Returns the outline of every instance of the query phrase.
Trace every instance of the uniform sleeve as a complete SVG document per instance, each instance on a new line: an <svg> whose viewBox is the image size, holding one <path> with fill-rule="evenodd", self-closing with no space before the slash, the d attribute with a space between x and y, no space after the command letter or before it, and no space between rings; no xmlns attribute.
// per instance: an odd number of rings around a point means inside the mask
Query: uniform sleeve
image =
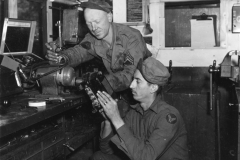
<svg viewBox="0 0 240 160"><path fill-rule="evenodd" d="M106 77L115 92L117 92L122 91L128 89L130 85L131 84L133 75L136 69L138 63L141 58L144 59L150 56L151 56L151 54L149 50L147 49L146 44L142 37L139 35L137 36L135 35L126 40L127 42L127 46L124 52L125 52L123 59L122 58L123 63L120 63L124 66L122 66L123 70L116 72L112 74L107 75Z"/></svg>
<svg viewBox="0 0 240 160"><path fill-rule="evenodd" d="M117 134L115 134L111 139L112 142L121 150L129 157L131 157L129 154L128 150L124 142L121 137ZM130 130L130 123L132 114L132 110L130 110L124 118L124 123L125 123L121 128L124 126L125 126L125 129ZM126 127L127 126L129 127Z"/></svg>
<svg viewBox="0 0 240 160"><path fill-rule="evenodd" d="M114 134L113 133L112 131L107 137L102 139L103 138L99 138L99 147L102 152L106 154L113 154L114 150L113 152L113 148L112 144L113 145L111 141L110 141Z"/></svg>
<svg viewBox="0 0 240 160"><path fill-rule="evenodd" d="M154 130L148 139L144 140L140 139L137 139L133 134L130 128L126 124L121 127L117 130L118 138L114 137L112 140L115 144L118 143L119 148L125 148L123 147L124 145L126 149L122 149L129 157L130 158L134 160L151 160L156 159L167 146L168 144L174 136L176 134L179 123L176 116L170 113L163 113L156 122L155 124L155 128ZM171 120L169 120L169 115L170 117Z"/></svg>
<svg viewBox="0 0 240 160"><path fill-rule="evenodd" d="M80 44L76 45L73 47L67 49L61 52L67 60L68 64L73 67L75 67L80 64L84 62L88 61L94 58L94 54L95 54L92 49L92 43L91 45L92 38L88 33L83 40L82 40Z"/></svg>

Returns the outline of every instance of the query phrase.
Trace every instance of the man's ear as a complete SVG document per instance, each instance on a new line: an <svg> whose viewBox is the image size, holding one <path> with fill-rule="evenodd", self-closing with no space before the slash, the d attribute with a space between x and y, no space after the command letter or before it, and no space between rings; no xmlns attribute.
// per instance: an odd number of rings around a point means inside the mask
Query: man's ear
<svg viewBox="0 0 240 160"><path fill-rule="evenodd" d="M151 84L151 92L153 93L157 91L159 86L156 84Z"/></svg>
<svg viewBox="0 0 240 160"><path fill-rule="evenodd" d="M108 21L111 22L112 22L113 18L113 15L110 11L108 14L107 12Z"/></svg>

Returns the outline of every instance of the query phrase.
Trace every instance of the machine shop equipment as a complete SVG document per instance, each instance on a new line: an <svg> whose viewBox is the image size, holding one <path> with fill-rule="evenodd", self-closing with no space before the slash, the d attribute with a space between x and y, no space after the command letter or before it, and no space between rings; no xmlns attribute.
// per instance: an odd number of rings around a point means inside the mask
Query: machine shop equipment
<svg viewBox="0 0 240 160"><path fill-rule="evenodd" d="M0 159L40 159L65 159L64 157L72 152L79 147L94 139L98 132L97 123L95 120L98 116L89 116L91 113L91 107L93 113L97 112L100 107L95 94L97 90L105 90L100 81L104 78L103 74L99 71L96 65L93 70L86 68L92 65L83 66L81 65L78 70L69 66L65 63L58 64L45 61L40 57L32 53L31 47L34 41L34 31L35 23L17 20L16 24L20 24L15 30L21 30L24 23L29 28L25 27L30 33L30 38L26 38L29 43L26 51L19 50L18 52L13 52L16 44L11 47L10 42L14 41L16 37L22 37L12 33L4 34L6 37L2 38L1 49L6 48L4 51L0 51L0 123L1 130L0 141ZM78 43L78 29L74 28L74 36L71 31L68 40L64 35L62 40L65 42L69 40L73 44ZM29 102L37 102L42 101L46 102L44 106L39 107L31 106ZM60 35L64 32L60 32L62 28L61 20L57 24ZM4 25L6 33L11 30L8 25ZM66 47L60 45L58 49L62 51ZM77 11L73 9L74 15L78 15ZM15 22L15 20L9 20L5 22ZM14 37L8 41L9 35ZM74 26L78 24L78 20ZM70 26L68 29L72 29ZM51 122L57 122L54 124Z"/></svg>
<svg viewBox="0 0 240 160"><path fill-rule="evenodd" d="M231 50L233 51L228 52L224 58L221 64L220 63L218 68L216 65L216 61L214 60L212 65L209 66L210 80L210 106L209 111L215 110L216 118L216 135L217 155L217 159L221 159L221 145L220 141L221 136L220 123L220 101L221 95L219 91L218 90L218 82L219 78L227 78L232 81L233 85L237 87L239 87L240 81L239 64L240 66L239 59L240 51L236 50ZM240 104L236 104L237 106Z"/></svg>
<svg viewBox="0 0 240 160"><path fill-rule="evenodd" d="M41 89L41 93L35 97L45 99L51 97L55 97L55 99L60 99L66 96L71 95L71 93L77 92L85 90L87 94L92 102L93 110L93 114L100 108L100 104L97 99L96 94L97 90L101 90L107 91L101 82L104 78L103 73L95 68L95 71L83 73L81 76L76 76L75 70L71 67L65 64L61 65L54 64L56 65L50 64L47 62L42 62L42 64L34 64L33 66L29 66L24 68L18 68L22 71L18 71L19 77L22 77L22 82L26 89L36 86Z"/></svg>
<svg viewBox="0 0 240 160"><path fill-rule="evenodd" d="M231 50L233 51L228 52L224 58L221 64L217 68L216 63L218 63L214 60L212 65L209 66L210 80L210 110L212 110L213 104L214 103L212 99L213 92L217 90L217 80L218 76L222 78L228 78L232 81L234 85L239 86L240 84L240 75L239 71L240 63L239 61L240 51L236 50Z"/></svg>
<svg viewBox="0 0 240 160"><path fill-rule="evenodd" d="M22 59L14 57L13 61L17 61L18 66L15 67L13 72L15 76L18 87L19 92L27 91L36 88L40 91L41 94L35 95L35 98L44 99L57 99L61 100L74 94L85 90L88 95L92 101L93 107L95 109L99 108L100 106L95 95L97 90L105 90L105 88L101 82L104 77L102 72L98 71L98 66L93 69L95 70L78 71L82 70L82 66L78 68L75 73L74 68L66 65L68 64L63 62L59 63L55 63L46 61L37 57L28 57L24 55ZM49 9L54 9L59 11L60 15L60 20L55 24L58 29L58 36L54 37L59 37L57 43L56 48L52 49L56 52L59 52L64 49L70 47L69 44L73 45L74 44L79 43L79 38L83 37L83 34L87 34L82 26L80 12L76 7L78 7L78 3L72 5L71 3L72 9L68 9L56 8L52 7ZM34 42L32 41L33 36L30 36L31 39L30 42ZM62 60L60 55L59 62ZM71 24L70 26L66 26L66 24ZM33 34L33 29L31 29L31 33ZM3 101L7 99L3 97Z"/></svg>

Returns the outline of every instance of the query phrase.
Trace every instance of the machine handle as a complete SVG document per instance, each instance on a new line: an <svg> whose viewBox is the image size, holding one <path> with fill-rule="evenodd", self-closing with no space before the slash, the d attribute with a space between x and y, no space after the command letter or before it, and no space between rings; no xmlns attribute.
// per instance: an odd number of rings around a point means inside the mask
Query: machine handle
<svg viewBox="0 0 240 160"><path fill-rule="evenodd" d="M210 73L210 110L213 110L213 98L212 85L212 73Z"/></svg>
<svg viewBox="0 0 240 160"><path fill-rule="evenodd" d="M62 49L62 27L61 20L59 20L58 22L57 20L56 26L58 26L59 36L59 45L56 50L56 52L60 52Z"/></svg>
<svg viewBox="0 0 240 160"><path fill-rule="evenodd" d="M68 145L70 144L62 144L70 150L73 151L74 151L76 150L72 147Z"/></svg>
<svg viewBox="0 0 240 160"><path fill-rule="evenodd" d="M216 66L216 60L214 60L213 63L214 64L209 66L210 80L210 110L213 110L213 103L214 103L213 98L214 94L213 96L213 82L214 84L213 79L213 74L217 72L219 72L219 70Z"/></svg>

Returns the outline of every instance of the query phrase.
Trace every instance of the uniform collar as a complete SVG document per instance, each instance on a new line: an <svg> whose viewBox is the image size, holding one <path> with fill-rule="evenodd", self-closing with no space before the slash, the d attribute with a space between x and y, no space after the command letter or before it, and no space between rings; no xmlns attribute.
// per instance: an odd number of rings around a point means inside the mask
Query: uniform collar
<svg viewBox="0 0 240 160"><path fill-rule="evenodd" d="M120 33L116 23L112 23L113 35L113 43L112 44L116 43L114 44L118 45L122 45L121 40L119 37L119 33Z"/></svg>
<svg viewBox="0 0 240 160"><path fill-rule="evenodd" d="M100 40L95 38L94 45L97 46L102 46L103 44L103 40Z"/></svg>
<svg viewBox="0 0 240 160"><path fill-rule="evenodd" d="M163 102L161 96L161 94L158 94L155 99L154 101L149 108L151 110L155 112L156 113L160 112L159 111L159 105L157 104L161 104Z"/></svg>
<svg viewBox="0 0 240 160"><path fill-rule="evenodd" d="M124 49L122 45L121 38L120 39L119 35L121 31L116 23L112 23L113 35L112 50L112 57L111 66L114 71L115 67L115 64L120 57L119 58L119 53L123 53L125 49ZM117 67L118 69L118 65L117 63Z"/></svg>
<svg viewBox="0 0 240 160"><path fill-rule="evenodd" d="M138 102L137 104L131 105L129 105L133 108L142 115L143 115L144 112L142 108Z"/></svg>
<svg viewBox="0 0 240 160"><path fill-rule="evenodd" d="M165 102L161 100L161 94L160 94L158 95L157 95L155 99L151 105L148 110L150 110L156 113L156 114L160 112L159 111L162 109L159 109L159 103L160 105L164 103L165 103ZM134 105L130 105L133 107L131 108L136 108L134 109L143 115L144 111L142 107L141 107L139 103L138 103Z"/></svg>

